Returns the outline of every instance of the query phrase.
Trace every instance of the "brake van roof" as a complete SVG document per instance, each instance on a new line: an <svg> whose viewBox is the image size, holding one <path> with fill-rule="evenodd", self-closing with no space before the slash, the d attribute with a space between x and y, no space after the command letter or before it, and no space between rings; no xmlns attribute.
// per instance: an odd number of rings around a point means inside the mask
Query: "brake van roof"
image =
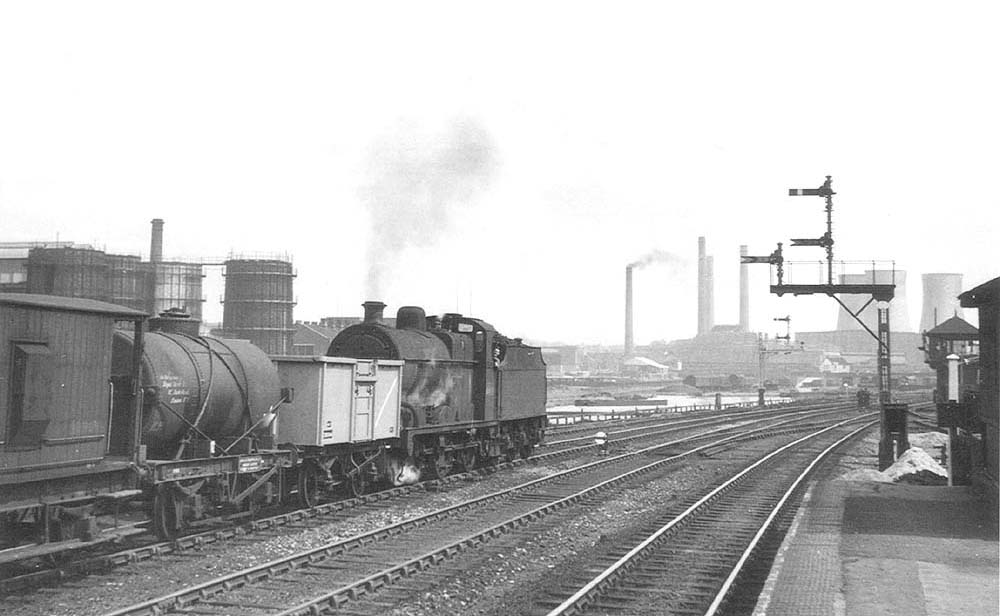
<svg viewBox="0 0 1000 616"><path fill-rule="evenodd" d="M148 317L147 313L127 307L91 299L47 295L16 293L0 293L0 305L9 305L31 307L42 309L100 314L121 318L136 319Z"/></svg>

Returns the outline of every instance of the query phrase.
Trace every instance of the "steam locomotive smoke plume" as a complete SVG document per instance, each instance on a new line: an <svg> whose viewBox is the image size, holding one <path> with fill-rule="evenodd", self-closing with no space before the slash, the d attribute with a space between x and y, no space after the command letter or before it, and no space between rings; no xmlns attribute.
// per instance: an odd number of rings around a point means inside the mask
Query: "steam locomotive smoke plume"
<svg viewBox="0 0 1000 616"><path fill-rule="evenodd" d="M408 248L427 248L433 246L448 229L451 217L458 208L469 205L473 199L487 188L495 175L497 159L494 143L488 131L472 118L455 119L442 131L429 137L417 135L413 130L405 130L376 145L369 160L368 181L361 191L361 200L369 211L372 226L367 258L368 273L366 297L372 299L381 298L389 273L396 271L402 253Z"/></svg>
<svg viewBox="0 0 1000 616"><path fill-rule="evenodd" d="M661 250L653 250L627 266L634 270L643 268L650 265L658 263L676 265L683 261L678 257L669 252Z"/></svg>

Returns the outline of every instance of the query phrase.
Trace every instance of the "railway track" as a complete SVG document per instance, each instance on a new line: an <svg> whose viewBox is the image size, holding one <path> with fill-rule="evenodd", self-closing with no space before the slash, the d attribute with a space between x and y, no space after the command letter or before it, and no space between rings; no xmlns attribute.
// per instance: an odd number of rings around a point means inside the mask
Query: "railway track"
<svg viewBox="0 0 1000 616"><path fill-rule="evenodd" d="M750 565L770 547L775 550L783 533L782 525L811 473L834 450L876 424L869 413L858 428L859 417L814 432L780 448L718 484L707 493L668 512L597 559L601 566L598 574L580 580L576 586L556 589L548 596L535 601L532 613L559 616L613 612L623 614L676 613L714 615L753 606L757 589L741 587Z"/></svg>
<svg viewBox="0 0 1000 616"><path fill-rule="evenodd" d="M462 484L507 468L519 466L523 461L517 461L414 485L394 488L359 497L286 512L245 523L220 525L170 541L156 541L137 536L124 538L125 547L121 547L121 542L102 544L115 549L94 554L87 554L67 562L51 561L54 566L13 575L0 580L0 593L9 593L30 588L54 584L69 579L172 554L203 548L211 544L243 539L249 534L273 531L281 527L307 528L326 524L345 515L359 516L369 511L384 508L389 500L402 506L409 502L419 501L427 490L438 490L445 486ZM841 411L843 407L824 405L807 407L803 409L789 408L770 409L761 411L745 410L720 415L708 414L698 418L659 419L654 423L643 422L644 426L611 431L611 437L617 448L634 441L646 441L673 434L681 434L713 425L732 425L735 421L739 427L753 425L753 421L767 421ZM533 462L545 462L595 451L597 447L589 436L566 439L554 443L555 450L544 449L532 457ZM79 546L68 546L74 550L81 550Z"/></svg>
<svg viewBox="0 0 1000 616"><path fill-rule="evenodd" d="M783 433L803 430L787 420L753 431L741 426L737 434L722 434L722 429L714 430L709 441L672 456L662 456L663 448L679 445L679 441L660 444L559 473L313 549L297 553L113 612L114 616L184 612L196 604L198 613L283 614L312 614L335 608L390 586L405 590L412 576L425 570L436 568L457 555L468 552L562 510L586 506L605 491L656 472L696 454L738 439L747 439L764 432ZM316 588L336 589L319 596L312 596ZM359 605L351 609L369 610Z"/></svg>

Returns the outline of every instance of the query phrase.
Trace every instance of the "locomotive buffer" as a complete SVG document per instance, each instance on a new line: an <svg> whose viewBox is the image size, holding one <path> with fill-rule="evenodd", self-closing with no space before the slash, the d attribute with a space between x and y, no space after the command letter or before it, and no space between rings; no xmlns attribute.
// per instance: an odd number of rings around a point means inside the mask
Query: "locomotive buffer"
<svg viewBox="0 0 1000 616"><path fill-rule="evenodd" d="M778 243L775 251L766 256L745 256L741 258L741 263L765 263L775 267L777 284L770 284L770 292L780 296L785 294L800 295L824 294L832 298L877 341L877 379L880 407L879 469L884 470L894 462L896 450L900 453L909 448L906 421L908 405L892 403L891 388L889 304L894 296L895 283L876 283L876 274L873 266L871 284L835 284L833 278L833 245L832 224L833 194L831 176L826 176L826 180L819 188L801 189L789 189L789 196L817 196L825 198L826 232L818 238L805 238L791 239L792 246L813 246L823 248L826 252L826 282L822 284L784 284L784 261L782 243ZM869 295L869 299L857 311L853 311L839 298L840 294L853 295ZM876 301L877 324L875 332L860 318L860 313Z"/></svg>

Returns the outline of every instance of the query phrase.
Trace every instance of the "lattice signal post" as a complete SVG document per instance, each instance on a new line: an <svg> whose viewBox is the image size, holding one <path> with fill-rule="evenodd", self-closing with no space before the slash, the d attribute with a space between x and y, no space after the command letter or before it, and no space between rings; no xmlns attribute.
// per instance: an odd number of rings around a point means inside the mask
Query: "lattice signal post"
<svg viewBox="0 0 1000 616"><path fill-rule="evenodd" d="M770 285L770 292L780 296L788 293L796 295L825 294L835 299L877 342L877 365L879 398L881 410L879 453L879 468L884 470L894 462L896 450L900 453L909 448L906 421L906 405L893 404L891 396L891 380L889 314L888 304L894 297L895 284L876 283L874 269L871 284L835 284L833 278L833 250L834 242L832 231L833 190L831 176L826 176L826 181L818 188L789 190L789 196L816 196L825 198L826 232L818 238L791 239L791 247L812 246L825 248L827 260L826 284L784 284L784 260L782 243L778 243L776 250L767 256L746 256L742 258L742 263L765 263L775 267L777 284ZM849 309L839 298L839 294L852 294L869 295L870 299L855 312ZM877 304L877 331L873 331L858 315L873 302L884 303L885 307Z"/></svg>

